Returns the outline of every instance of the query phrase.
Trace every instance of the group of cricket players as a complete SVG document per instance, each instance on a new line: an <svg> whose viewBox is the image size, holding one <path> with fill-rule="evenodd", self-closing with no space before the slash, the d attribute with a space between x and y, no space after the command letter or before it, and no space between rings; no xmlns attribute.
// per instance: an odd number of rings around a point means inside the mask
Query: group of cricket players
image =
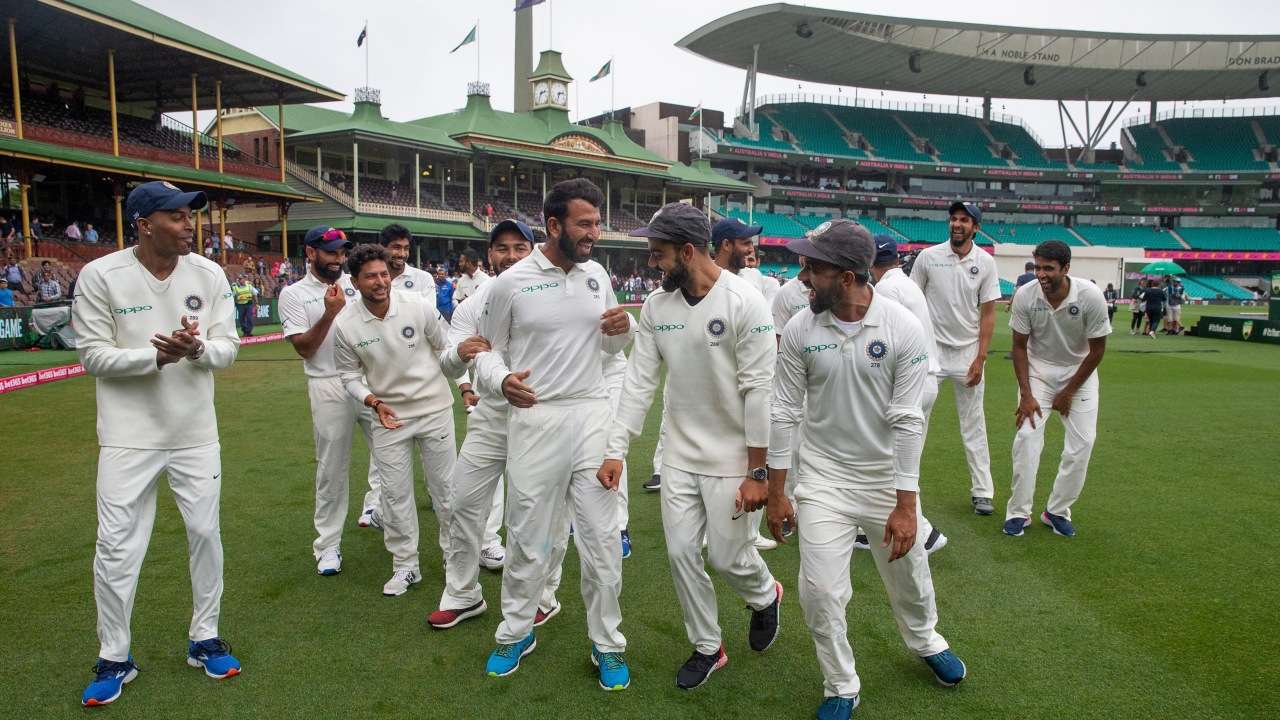
<svg viewBox="0 0 1280 720"><path fill-rule="evenodd" d="M748 645L763 653L777 640L784 587L760 554L762 522L774 541L798 537L801 570L795 584L825 683L817 718L849 718L862 690L846 630L854 548L871 552L904 642L944 687L962 682L967 668L940 633L928 557L948 542L922 513L919 461L941 381L952 380L971 483L969 504L978 516L995 512L982 394L1000 284L993 258L974 244L982 212L970 202L950 206L950 239L920 252L907 276L895 242L844 218L826 222L786 246L802 260L800 275L782 286L747 266L760 228L726 218L712 227L705 212L685 203L669 203L631 235L645 239L662 280L635 317L618 305L607 271L590 258L601 229L602 192L585 178L556 183L544 200L545 234L513 219L493 225L488 250L491 279L472 258L450 323L437 311L434 279L407 263L412 237L402 226L388 225L377 244L354 245L341 230L320 226L305 233L308 274L279 297L283 333L304 363L316 455L313 552L319 576L340 574L353 435L358 426L370 451L368 486L355 524L381 531L393 570L381 593L398 597L422 581L414 463L421 463L436 520L444 587L428 623L440 631L486 613L479 568L502 569L500 620L485 672L494 678L513 674L537 645L537 628L557 616L561 569L571 538L578 555L590 653L602 689L621 690L631 685L620 601L623 559L629 552L626 457L663 383L657 484L671 576L692 651L674 678L679 689L696 688L728 663L708 564L749 607ZM220 266L192 252L192 214L206 205L205 195L153 181L131 191L126 211L140 243L88 264L80 274L73 310L83 367L97 379L99 528L93 571L101 650L82 704L108 705L139 672L130 650L130 620L138 576L154 520L157 481L166 474L187 528L194 609L186 658L216 680L240 674L240 663L218 631L223 564L218 515L221 472L211 373L233 363L239 346L228 283ZM1104 295L1093 283L1070 275L1070 248L1050 240L1033 251L1037 281L1020 287L1012 300L1013 366L1018 385L1012 482L1003 531L1016 538L1030 525L1046 417L1057 410L1067 430L1062 462L1040 520L1059 536L1075 535L1070 508L1082 490L1096 429L1099 366L1110 329ZM454 426L455 397L467 408L466 436L458 450Z"/></svg>

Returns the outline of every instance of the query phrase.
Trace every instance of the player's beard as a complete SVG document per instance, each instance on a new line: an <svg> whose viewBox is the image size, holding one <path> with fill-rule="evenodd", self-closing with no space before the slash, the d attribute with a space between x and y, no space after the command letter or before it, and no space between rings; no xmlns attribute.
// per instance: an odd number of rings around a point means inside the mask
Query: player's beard
<svg viewBox="0 0 1280 720"><path fill-rule="evenodd" d="M673 292L677 289L686 287L690 278L690 273L687 266L677 258L675 267L664 275L661 285L662 289L667 292Z"/></svg>
<svg viewBox="0 0 1280 720"><path fill-rule="evenodd" d="M735 274L737 274L746 267L746 254L734 251L730 253L728 265L728 269Z"/></svg>
<svg viewBox="0 0 1280 720"><path fill-rule="evenodd" d="M812 313L816 315L831 309L838 303L840 299L837 292L834 288L826 290L821 290L816 287L811 287L813 295L809 305Z"/></svg>
<svg viewBox="0 0 1280 720"><path fill-rule="evenodd" d="M565 228L556 240L557 246L563 256L570 259L575 263L582 263L591 259L590 253L584 256L578 255L577 241L570 238L569 234Z"/></svg>
<svg viewBox="0 0 1280 720"><path fill-rule="evenodd" d="M315 264L315 271L319 278L327 283L334 283L342 276L342 267L340 263L336 271L330 270L328 264Z"/></svg>
<svg viewBox="0 0 1280 720"><path fill-rule="evenodd" d="M967 237L962 233L951 233L949 237L950 242L953 248L960 248L971 239L972 235Z"/></svg>

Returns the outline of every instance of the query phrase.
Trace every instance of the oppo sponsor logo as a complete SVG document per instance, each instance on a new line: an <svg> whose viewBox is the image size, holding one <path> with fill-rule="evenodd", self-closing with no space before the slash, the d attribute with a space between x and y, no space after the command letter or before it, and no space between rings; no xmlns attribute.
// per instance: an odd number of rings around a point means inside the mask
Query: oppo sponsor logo
<svg viewBox="0 0 1280 720"><path fill-rule="evenodd" d="M750 332L754 334L770 332L774 331L774 326L770 324L771 325L763 325L752 328Z"/></svg>
<svg viewBox="0 0 1280 720"><path fill-rule="evenodd" d="M813 345L804 347L802 352L805 354L821 352L827 350L833 350L839 347L835 344L828 343L826 344Z"/></svg>
<svg viewBox="0 0 1280 720"><path fill-rule="evenodd" d="M152 310L154 306L148 305L142 305L140 306L136 306L124 308L117 308L113 309L114 314L123 315L136 314Z"/></svg>
<svg viewBox="0 0 1280 720"><path fill-rule="evenodd" d="M373 337L368 339L362 340L356 344L356 348L363 348L370 345L381 342L381 338L377 337Z"/></svg>
<svg viewBox="0 0 1280 720"><path fill-rule="evenodd" d="M685 329L686 325L677 323L675 324L659 324L654 327L655 332L671 332Z"/></svg>
<svg viewBox="0 0 1280 720"><path fill-rule="evenodd" d="M915 357L910 360L910 364L914 365L927 360L928 358L928 353L924 353Z"/></svg>
<svg viewBox="0 0 1280 720"><path fill-rule="evenodd" d="M558 281L552 281L524 287L519 290L523 293L535 293L547 289L556 288L560 285Z"/></svg>

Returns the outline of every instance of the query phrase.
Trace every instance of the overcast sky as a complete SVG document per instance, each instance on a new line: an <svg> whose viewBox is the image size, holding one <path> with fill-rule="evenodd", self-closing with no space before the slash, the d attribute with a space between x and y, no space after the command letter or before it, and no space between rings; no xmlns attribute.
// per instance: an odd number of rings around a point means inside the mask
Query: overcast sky
<svg viewBox="0 0 1280 720"><path fill-rule="evenodd" d="M491 84L494 107L510 110L513 105L514 0L367 0L357 3L326 0L224 0L211 4L177 0L140 0L148 6L348 95L365 81L365 50L356 48L355 39L368 20L370 85L381 89L384 115L400 121L456 110L464 104L466 83L477 76L477 44L449 53L479 20L479 76ZM617 108L661 100L722 110L731 118L741 96L745 73L676 48L674 42L705 23L732 12L766 3L744 0L551 0L534 8L534 51L553 47L563 53L566 68L575 79L569 95L572 118L607 112L611 103L609 78L590 84L587 80L612 56ZM1156 0L1076 0L1052 2L993 0L965 5L937 0L921 0L911 3L865 0L856 3L831 0L812 6L918 18L1032 27L1124 32L1228 34L1280 34L1280 16L1275 0L1236 0L1226 3ZM993 109L1022 117L1051 146L1062 145L1054 103L996 99ZM757 95L797 91L837 95L836 87L761 75ZM886 92L886 99L925 101L920 95ZM955 97L930 95L926 102L956 104ZM1134 104L1124 117L1145 114L1148 106ZM1243 107L1277 103L1273 100L1230 102ZM1070 106L1083 123L1082 102ZM1119 123L1103 143L1118 138ZM861 91L862 96L880 97L877 91ZM1095 117L1106 104L1094 103ZM1198 105L1222 108L1219 102Z"/></svg>

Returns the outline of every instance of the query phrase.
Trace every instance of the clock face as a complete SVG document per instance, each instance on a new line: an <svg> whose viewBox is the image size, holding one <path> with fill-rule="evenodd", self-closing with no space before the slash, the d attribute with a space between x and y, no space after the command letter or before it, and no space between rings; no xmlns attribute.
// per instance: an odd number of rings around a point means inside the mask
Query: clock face
<svg viewBox="0 0 1280 720"><path fill-rule="evenodd" d="M545 104L548 100L550 96L550 90L548 84L545 82L538 82L534 87L533 97L536 104Z"/></svg>
<svg viewBox="0 0 1280 720"><path fill-rule="evenodd" d="M552 87L552 93L553 101L558 105L567 105L567 87L562 83L555 83Z"/></svg>

